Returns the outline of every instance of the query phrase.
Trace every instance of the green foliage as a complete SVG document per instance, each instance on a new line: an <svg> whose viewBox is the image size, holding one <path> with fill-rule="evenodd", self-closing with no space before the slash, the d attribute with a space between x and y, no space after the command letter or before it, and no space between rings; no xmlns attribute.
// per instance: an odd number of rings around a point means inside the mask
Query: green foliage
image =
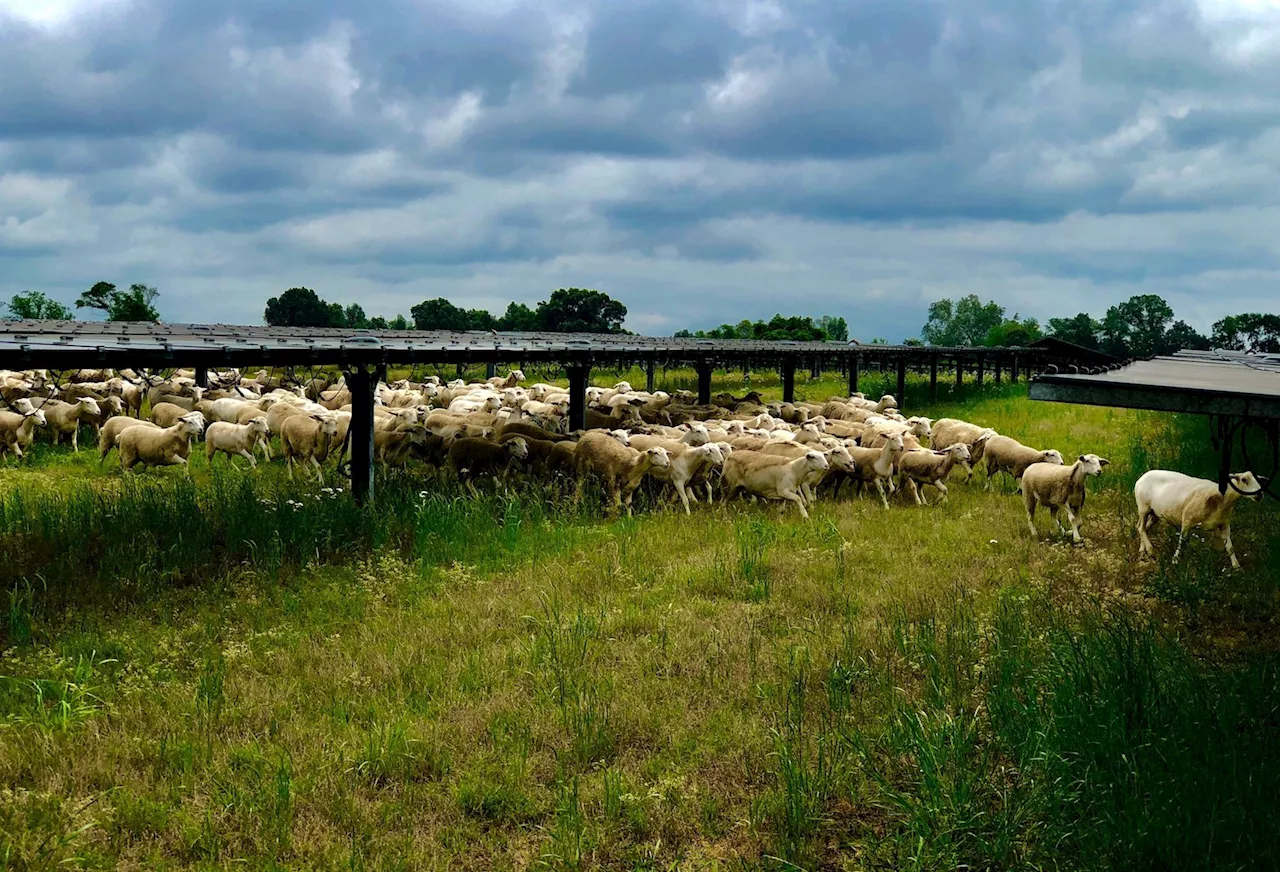
<svg viewBox="0 0 1280 872"><path fill-rule="evenodd" d="M817 325L823 332L827 340L832 341L847 342L849 338L847 320L843 317L825 315L818 319Z"/></svg>
<svg viewBox="0 0 1280 872"><path fill-rule="evenodd" d="M1124 302L1109 308L1102 322L1102 346L1104 351L1117 357L1147 357L1162 353L1165 349L1165 335L1174 317L1173 310L1163 298L1153 294L1136 295Z"/></svg>
<svg viewBox="0 0 1280 872"><path fill-rule="evenodd" d="M553 292L548 300L539 303L536 312L537 329L555 332L620 333L627 313L625 305L600 291L577 288L562 289Z"/></svg>
<svg viewBox="0 0 1280 872"><path fill-rule="evenodd" d="M23 320L74 320L74 313L70 308L38 291L28 291L14 296L7 305L11 317Z"/></svg>
<svg viewBox="0 0 1280 872"><path fill-rule="evenodd" d="M505 331L524 332L536 331L540 329L537 313L524 303L510 302L503 316L498 319L498 325L497 329Z"/></svg>
<svg viewBox="0 0 1280 872"><path fill-rule="evenodd" d="M1048 320L1049 335L1064 341L1095 350L1100 350L1100 336L1102 324L1087 313L1082 312L1071 318L1052 318Z"/></svg>
<svg viewBox="0 0 1280 872"><path fill-rule="evenodd" d="M1027 346L1039 339L1042 335L1039 323L1035 318L1020 319L1016 313L1013 318L1005 321L992 328L988 333L985 344L994 347L1020 347Z"/></svg>
<svg viewBox="0 0 1280 872"><path fill-rule="evenodd" d="M96 308L105 312L109 321L142 321L159 322L159 314L153 303L160 293L156 288L138 283L132 284L127 291L121 291L113 284L106 282L97 282L76 300L76 308Z"/></svg>
<svg viewBox="0 0 1280 872"><path fill-rule="evenodd" d="M968 295L954 302L948 299L936 301L928 307L928 320L921 331L921 337L928 345L963 347L984 345L992 330L1004 322L1005 308L991 300L984 304L977 295Z"/></svg>
<svg viewBox="0 0 1280 872"><path fill-rule="evenodd" d="M288 289L278 297L269 298L263 315L266 324L273 326L306 327L321 327L344 326L334 323L333 307L318 296L314 290L304 287L294 287Z"/></svg>
<svg viewBox="0 0 1280 872"><path fill-rule="evenodd" d="M725 324L710 330L701 330L694 332L683 330L674 334L676 338L695 338L785 341L823 341L828 338L823 328L810 317L798 316L786 317L776 313L769 322L744 320L735 325ZM847 337L847 326L845 332Z"/></svg>
<svg viewBox="0 0 1280 872"><path fill-rule="evenodd" d="M1233 350L1266 352L1275 353L1280 352L1280 314L1245 313L1226 317L1216 322L1212 329L1211 346L1220 348Z"/></svg>

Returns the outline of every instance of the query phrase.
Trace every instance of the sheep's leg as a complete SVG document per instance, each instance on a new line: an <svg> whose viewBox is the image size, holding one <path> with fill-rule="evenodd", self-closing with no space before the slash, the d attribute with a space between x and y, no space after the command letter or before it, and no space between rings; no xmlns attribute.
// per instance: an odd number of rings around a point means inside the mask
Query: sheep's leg
<svg viewBox="0 0 1280 872"><path fill-rule="evenodd" d="M323 481L322 466L315 456L311 456L310 460L316 471L318 482L323 486Z"/></svg>
<svg viewBox="0 0 1280 872"><path fill-rule="evenodd" d="M290 479L293 480L294 478L294 465L293 456L290 454L286 454L286 460Z"/></svg>
<svg viewBox="0 0 1280 872"><path fill-rule="evenodd" d="M1137 529L1140 541L1140 547L1139 552L1141 556L1149 555L1153 550L1153 546L1149 538L1147 530L1152 519L1151 513L1148 511L1141 513L1137 525Z"/></svg>
<svg viewBox="0 0 1280 872"><path fill-rule="evenodd" d="M920 506L924 504L916 483L913 479L907 477L906 482L909 492L909 493L914 503L918 506Z"/></svg>
<svg viewBox="0 0 1280 872"><path fill-rule="evenodd" d="M1080 522L1078 517L1073 511L1069 503L1063 507L1066 513L1068 521L1071 525L1071 529L1072 541L1077 544L1081 543L1083 540L1080 534L1079 529Z"/></svg>
<svg viewBox="0 0 1280 872"><path fill-rule="evenodd" d="M707 497L709 504L714 504L713 487L712 481L709 477L706 483L706 487Z"/></svg>
<svg viewBox="0 0 1280 872"><path fill-rule="evenodd" d="M876 477L875 482L878 491L883 505L886 510L889 508L886 495L882 481L879 477Z"/></svg>
<svg viewBox="0 0 1280 872"><path fill-rule="evenodd" d="M1179 530L1178 541L1171 562L1176 563L1179 558L1181 549L1186 538L1192 528L1191 525L1184 523Z"/></svg>
<svg viewBox="0 0 1280 872"><path fill-rule="evenodd" d="M689 498L684 483L678 479L674 481L675 488L683 504L686 515L691 515L691 510L689 504Z"/></svg>
<svg viewBox="0 0 1280 872"><path fill-rule="evenodd" d="M250 451L246 449L242 449L238 452L240 456L242 456L248 459L252 468L256 469L256 459Z"/></svg>
<svg viewBox="0 0 1280 872"><path fill-rule="evenodd" d="M74 451L78 453L78 439L79 425L77 421L76 428L71 431L71 441Z"/></svg>
<svg viewBox="0 0 1280 872"><path fill-rule="evenodd" d="M1226 523L1222 528L1221 532L1225 549L1230 558L1232 569L1240 569L1240 564L1236 556L1232 542L1230 524Z"/></svg>
<svg viewBox="0 0 1280 872"><path fill-rule="evenodd" d="M780 492L779 496L794 503L797 507L804 518L808 520L809 516L803 498L793 491L789 492Z"/></svg>
<svg viewBox="0 0 1280 872"><path fill-rule="evenodd" d="M935 488L941 492L940 502L949 502L949 494L948 489L944 483L940 480L932 482L932 483Z"/></svg>

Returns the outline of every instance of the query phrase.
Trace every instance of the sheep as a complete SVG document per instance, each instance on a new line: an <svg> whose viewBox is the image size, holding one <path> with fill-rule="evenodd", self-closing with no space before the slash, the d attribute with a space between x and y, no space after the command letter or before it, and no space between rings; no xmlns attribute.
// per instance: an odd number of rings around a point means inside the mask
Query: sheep
<svg viewBox="0 0 1280 872"><path fill-rule="evenodd" d="M804 518L809 518L804 499L799 492L802 481L810 472L829 469L829 464L823 453L807 449L804 455L794 459L786 457L748 451L736 451L725 461L723 477L724 483L723 498L726 502L737 490L741 489L761 498L787 500L793 502Z"/></svg>
<svg viewBox="0 0 1280 872"><path fill-rule="evenodd" d="M659 445L640 451L624 446L607 432L592 430L583 435L574 452L575 471L579 477L578 490L579 498L586 475L592 473L600 477L612 499L613 508L619 511L625 506L628 516L632 514L632 497L644 476L654 468L666 468L670 466L670 455Z"/></svg>
<svg viewBox="0 0 1280 872"><path fill-rule="evenodd" d="M1180 528L1178 542L1172 561L1177 562L1183 542L1190 531L1198 526L1206 530L1219 529L1233 569L1241 568L1232 544L1230 527L1233 508L1242 495L1254 500L1262 498L1264 480L1247 471L1230 475L1227 492L1220 492L1215 482L1191 477L1175 471L1152 470L1143 474L1135 484L1134 493L1138 511L1138 531L1140 539L1140 556L1145 557L1154 553L1147 531L1157 518Z"/></svg>
<svg viewBox="0 0 1280 872"><path fill-rule="evenodd" d="M150 421L162 428L170 427L180 418L194 411L166 402L162 402L152 407L148 417Z"/></svg>
<svg viewBox="0 0 1280 872"><path fill-rule="evenodd" d="M774 443L761 450L764 454L788 457L793 460L810 450L820 450L828 461L828 468L824 470L815 470L804 477L800 484L800 492L807 504L812 505L817 503L817 488L827 476L837 471L847 474L854 472L854 463L846 447L838 443L828 448L820 445L805 445L793 443Z"/></svg>
<svg viewBox="0 0 1280 872"><path fill-rule="evenodd" d="M310 461L316 471L318 481L323 485L322 464L327 458L338 430L338 420L333 414L314 412L287 417L281 423L280 432L282 451L288 466L290 478L293 478L293 466L295 458L302 462Z"/></svg>
<svg viewBox="0 0 1280 872"><path fill-rule="evenodd" d="M1037 505L1045 505L1059 533L1066 533L1057 516L1059 507L1065 508L1067 518L1072 526L1072 541L1077 544L1083 541L1079 531L1081 514L1086 495L1085 482L1087 476L1099 476L1109 461L1094 454L1079 455L1076 462L1069 466L1049 463L1036 463L1028 467L1022 477L1023 500L1032 537L1037 538L1034 516Z"/></svg>
<svg viewBox="0 0 1280 872"><path fill-rule="evenodd" d="M46 417L53 444L59 444L63 435L69 435L74 450L78 452L78 433L81 422L91 423L101 415L101 409L97 402L90 397L83 397L74 403L67 403L55 400L47 401L42 407Z"/></svg>
<svg viewBox="0 0 1280 872"><path fill-rule="evenodd" d="M963 443L958 443L943 450L905 450L898 458L896 464L900 481L905 480L917 505L929 505L923 494L923 486L932 485L940 492L942 501L948 500L948 491L944 483L954 465L968 463L970 458L968 446Z"/></svg>
<svg viewBox="0 0 1280 872"><path fill-rule="evenodd" d="M999 434L994 429L982 427L959 419L943 418L934 422L933 427L932 444L935 449L942 450L960 442L966 444L970 451L970 461L965 467L968 479L972 477L974 466L983 460L986 444L990 438Z"/></svg>
<svg viewBox="0 0 1280 872"><path fill-rule="evenodd" d="M461 480L474 490L473 478L477 475L491 475L505 481L513 464L527 459L529 455L528 445L524 437L516 436L504 442L497 443L484 439L462 437L453 441L448 450L448 462Z"/></svg>
<svg viewBox="0 0 1280 872"><path fill-rule="evenodd" d="M26 408L18 412L0 411L0 453L12 450L16 458L21 459L23 455L23 450L29 447L34 440L35 428L46 426L47 420L43 410L30 408L29 402Z"/></svg>
<svg viewBox="0 0 1280 872"><path fill-rule="evenodd" d="M111 449L116 447L120 433L135 426L142 426L148 429L161 429L158 425L141 419L124 416L120 416L108 420L99 430L98 439L99 463L104 462Z"/></svg>
<svg viewBox="0 0 1280 872"><path fill-rule="evenodd" d="M414 446L427 444L428 438L436 439L440 438L429 432L423 423L414 423L407 427L396 429L375 429L374 434L375 456L382 464L403 465L405 459Z"/></svg>
<svg viewBox="0 0 1280 872"><path fill-rule="evenodd" d="M206 458L211 465L217 452L226 453L233 464L235 455L249 459L252 468L257 466L256 459L251 452L254 447L266 442L270 435L269 427L265 416L260 415L243 424L217 421L210 424L205 434Z"/></svg>
<svg viewBox="0 0 1280 872"><path fill-rule="evenodd" d="M874 482L882 500L883 507L888 508L887 496L884 487L884 482L889 481L892 485L892 477L897 463L904 451L903 437L896 434L888 437L880 448L876 449L857 447L849 447L848 451L855 465L855 469L852 478L858 483L860 491L862 483ZM837 479L836 490L837 496L842 479Z"/></svg>
<svg viewBox="0 0 1280 872"><path fill-rule="evenodd" d="M1048 463L1061 465L1065 462L1060 452L1055 449L1041 451L1027 447L1011 437L997 435L986 439L984 454L986 465L987 478L984 488L990 490L992 477L1001 471L1008 472L1019 484L1025 470L1033 463Z"/></svg>
<svg viewBox="0 0 1280 872"><path fill-rule="evenodd" d="M667 451L670 462L669 468L655 468L651 473L656 479L668 481L672 484L687 514L691 514L687 486L693 478L724 462L724 454L716 444L706 441L698 441L705 438L705 427L702 433L691 430L686 433L683 442L655 436L636 435L631 437L630 446L640 451L653 447L660 447Z"/></svg>
<svg viewBox="0 0 1280 872"><path fill-rule="evenodd" d="M204 419L193 414L179 420L169 428L130 427L119 434L117 441L119 448L122 471L131 471L139 463L149 466L187 465L191 438L200 434Z"/></svg>

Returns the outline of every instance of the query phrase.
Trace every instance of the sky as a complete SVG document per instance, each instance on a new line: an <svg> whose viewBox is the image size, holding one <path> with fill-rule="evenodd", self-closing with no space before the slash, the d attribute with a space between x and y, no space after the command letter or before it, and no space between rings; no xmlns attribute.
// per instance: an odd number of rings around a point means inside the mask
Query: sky
<svg viewBox="0 0 1280 872"><path fill-rule="evenodd" d="M1039 320L1104 309L1139 292L1162 294L1180 316L1203 331L1224 314L1280 308L1280 0L332 0L323 4L288 0L0 0L0 299L34 288L69 303L96 280L156 285L164 321L260 323L265 300L296 284L388 317L435 296L501 313L509 300L535 303L559 286L600 288L628 305L628 329L660 335L775 314L844 315L856 339L917 336L930 301L973 293Z"/></svg>

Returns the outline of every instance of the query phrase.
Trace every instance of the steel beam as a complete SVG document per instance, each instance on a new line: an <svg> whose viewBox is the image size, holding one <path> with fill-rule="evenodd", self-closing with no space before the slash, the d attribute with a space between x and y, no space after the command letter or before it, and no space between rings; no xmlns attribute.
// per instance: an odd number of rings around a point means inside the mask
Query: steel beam
<svg viewBox="0 0 1280 872"><path fill-rule="evenodd" d="M646 363L645 369L646 375L646 391L652 394L655 389L655 377L656 363L651 357Z"/></svg>
<svg viewBox="0 0 1280 872"><path fill-rule="evenodd" d="M586 393L590 371L590 366L580 364L568 367L570 401L569 416L569 427L571 431L585 429Z"/></svg>
<svg viewBox="0 0 1280 872"><path fill-rule="evenodd" d="M783 395L783 402L789 403L793 403L795 399L795 377L796 363L793 357L788 356L784 358L781 368L781 375Z"/></svg>
<svg viewBox="0 0 1280 872"><path fill-rule="evenodd" d="M373 367L352 369L345 373L347 386L352 396L352 412L348 429L351 455L351 486L353 495L357 503L363 505L372 501L374 496L373 466L374 448L374 396L378 378L377 369Z"/></svg>
<svg viewBox="0 0 1280 872"><path fill-rule="evenodd" d="M194 378L196 386L204 389L208 389L208 369L205 367L196 367L194 371Z"/></svg>
<svg viewBox="0 0 1280 872"><path fill-rule="evenodd" d="M710 403L711 399L712 364L708 362L701 362L696 366L698 382L698 401L701 405Z"/></svg>
<svg viewBox="0 0 1280 872"><path fill-rule="evenodd" d="M996 356L994 363L994 383L999 386L1002 382L1002 359L1000 356Z"/></svg>
<svg viewBox="0 0 1280 872"><path fill-rule="evenodd" d="M486 363L486 378L492 378L496 376L496 363L492 361Z"/></svg>
<svg viewBox="0 0 1280 872"><path fill-rule="evenodd" d="M849 395L851 396L857 393L859 388L859 380L861 359L860 355L855 354L851 358L849 364Z"/></svg>
<svg viewBox="0 0 1280 872"><path fill-rule="evenodd" d="M1010 375L1011 382L1016 383L1019 378L1019 357L1015 352L1012 356Z"/></svg>

